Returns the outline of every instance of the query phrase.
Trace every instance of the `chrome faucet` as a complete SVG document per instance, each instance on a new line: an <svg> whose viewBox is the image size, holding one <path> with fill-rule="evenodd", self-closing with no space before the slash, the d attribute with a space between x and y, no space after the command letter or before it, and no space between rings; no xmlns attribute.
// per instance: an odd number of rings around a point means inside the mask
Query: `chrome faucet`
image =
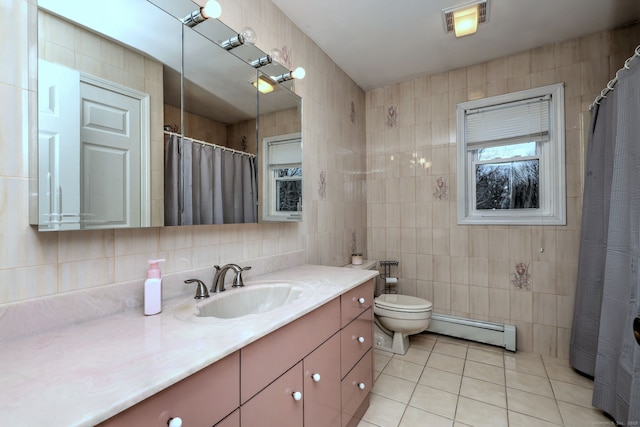
<svg viewBox="0 0 640 427"><path fill-rule="evenodd" d="M229 269L232 269L236 275L234 278L232 287L243 287L244 284L242 276L242 272L251 269L251 267L246 267L242 268L236 264L227 264L221 267L217 265L214 266L215 270L213 281L211 288L211 292L217 293L225 291L224 284L225 276Z"/></svg>

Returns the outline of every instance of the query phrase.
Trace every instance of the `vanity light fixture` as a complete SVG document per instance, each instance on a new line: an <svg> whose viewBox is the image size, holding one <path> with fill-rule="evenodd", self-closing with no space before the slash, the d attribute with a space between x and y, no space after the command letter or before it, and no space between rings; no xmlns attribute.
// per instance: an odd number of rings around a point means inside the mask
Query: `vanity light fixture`
<svg viewBox="0 0 640 427"><path fill-rule="evenodd" d="M267 94L273 92L275 88L276 82L272 81L268 76L261 75L256 79L249 82L255 87L256 87L259 92L263 94Z"/></svg>
<svg viewBox="0 0 640 427"><path fill-rule="evenodd" d="M297 67L296 69L275 77L272 77L276 82L281 83L288 80L297 79L299 80L304 78L306 74L305 70L301 67Z"/></svg>
<svg viewBox="0 0 640 427"><path fill-rule="evenodd" d="M467 35L474 34L477 30L478 24L486 22L488 15L488 0L476 0L471 2L444 9L443 10L443 17L446 32L454 31L456 37L462 37Z"/></svg>
<svg viewBox="0 0 640 427"><path fill-rule="evenodd" d="M204 7L201 7L190 14L183 18L183 23L189 27L193 27L206 20L209 18L218 18L221 14L221 7L219 3L215 0L209 0Z"/></svg>
<svg viewBox="0 0 640 427"><path fill-rule="evenodd" d="M237 34L237 35L226 40L222 42L221 42L220 46L228 51L233 49L244 44L245 40L244 36L241 34Z"/></svg>
<svg viewBox="0 0 640 427"><path fill-rule="evenodd" d="M269 54L265 56L254 60L249 63L255 68L259 68L261 67L272 63L272 58Z"/></svg>

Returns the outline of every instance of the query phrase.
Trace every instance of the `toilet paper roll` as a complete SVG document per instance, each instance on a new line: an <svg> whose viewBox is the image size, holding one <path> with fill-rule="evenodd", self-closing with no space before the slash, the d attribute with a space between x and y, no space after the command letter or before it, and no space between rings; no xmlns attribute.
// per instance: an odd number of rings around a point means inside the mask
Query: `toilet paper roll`
<svg viewBox="0 0 640 427"><path fill-rule="evenodd" d="M399 280L395 277L386 277L385 279L385 283L388 284L396 284L398 281Z"/></svg>

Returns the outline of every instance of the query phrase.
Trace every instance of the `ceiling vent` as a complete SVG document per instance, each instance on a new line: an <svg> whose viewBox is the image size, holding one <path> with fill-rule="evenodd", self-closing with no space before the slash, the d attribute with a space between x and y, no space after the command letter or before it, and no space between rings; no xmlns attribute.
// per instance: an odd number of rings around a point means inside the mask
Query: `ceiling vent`
<svg viewBox="0 0 640 427"><path fill-rule="evenodd" d="M488 21L488 0L479 0L457 5L446 9L442 9L445 29L445 32L449 32L454 31L454 12L472 7L472 6L477 5L478 11L478 24L484 23Z"/></svg>

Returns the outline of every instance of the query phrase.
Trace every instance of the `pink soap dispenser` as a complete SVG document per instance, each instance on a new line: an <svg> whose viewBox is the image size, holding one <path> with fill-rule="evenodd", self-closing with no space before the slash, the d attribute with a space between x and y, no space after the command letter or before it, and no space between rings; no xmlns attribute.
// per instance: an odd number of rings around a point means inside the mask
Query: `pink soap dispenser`
<svg viewBox="0 0 640 427"><path fill-rule="evenodd" d="M149 268L147 274L147 278L144 285L144 315L154 315L161 312L162 295L161 274L158 264L160 262L164 262L164 259L159 259L155 260L148 260Z"/></svg>

